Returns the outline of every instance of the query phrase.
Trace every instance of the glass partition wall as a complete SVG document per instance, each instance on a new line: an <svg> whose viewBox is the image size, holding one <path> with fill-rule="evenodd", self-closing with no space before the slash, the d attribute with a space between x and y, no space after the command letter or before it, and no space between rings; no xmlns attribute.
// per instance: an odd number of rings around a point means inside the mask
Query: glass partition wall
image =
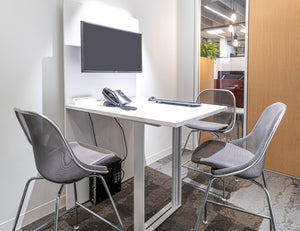
<svg viewBox="0 0 300 231"><path fill-rule="evenodd" d="M202 91L206 89L226 89L232 92L236 99L236 110L237 114L235 127L230 133L231 138L234 139L241 137L246 133L244 124L246 107L247 77L247 39L248 29L247 31L248 0L201 0L199 10L200 29L199 32L201 38L199 42L200 44L200 56L199 90ZM203 134L201 138L201 142L212 137L208 134Z"/></svg>

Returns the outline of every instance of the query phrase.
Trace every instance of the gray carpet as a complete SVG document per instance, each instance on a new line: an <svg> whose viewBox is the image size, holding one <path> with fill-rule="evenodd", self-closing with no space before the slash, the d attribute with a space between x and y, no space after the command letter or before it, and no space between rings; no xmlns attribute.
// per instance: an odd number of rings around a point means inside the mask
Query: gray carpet
<svg viewBox="0 0 300 231"><path fill-rule="evenodd" d="M269 227L269 222L257 217L226 209L211 205L208 205L208 225L201 224L201 230L219 230L241 231L259 230L264 221L266 224L266 231ZM175 231L192 230L195 224L200 207L204 194L202 191L196 189L189 184L183 183L182 192L182 207L178 210L156 230L162 231L169 230ZM168 176L148 167L146 169L146 217L149 218L161 208L170 201L171 189L171 178ZM252 183L242 180L237 181L233 178L227 181L228 199L228 203L236 205L246 198L246 203L242 202L240 207L246 205L250 205L250 210L263 213L267 210L260 207L265 207L266 201L258 201L256 195L253 196ZM133 230L133 178L123 183L121 192L113 196L122 219L126 230ZM276 193L274 205L276 209L276 201L280 201L284 194L289 193L289 198L286 199L286 208L282 208L284 214L288 214L287 209L294 210L299 215L300 208L299 187L299 180L287 180L285 185L282 185L282 192L271 192L271 195ZM79 208L79 214L80 230L84 231L101 230L109 231L114 229L110 227L103 222ZM91 205L90 208L107 218L111 220L116 221L113 211L108 200L107 200L96 206ZM300 230L300 226L297 227L297 218L285 216L286 221L283 225L280 221L279 230ZM72 212L61 219L59 225L59 230L73 230L74 218ZM203 183L207 182L207 177L200 176L189 171L188 176L189 178ZM22 229L23 231L32 230L49 217L47 217ZM271 184L276 183L276 177L272 178L272 173L267 173L267 177ZM222 182L215 182L213 186L216 189L222 189ZM211 195L209 199L222 201ZM53 230L53 226L50 226L43 230ZM245 197L240 193L246 193Z"/></svg>
<svg viewBox="0 0 300 231"><path fill-rule="evenodd" d="M277 228L278 230L287 231L300 231L300 179L294 178L266 170L265 171L266 179L271 197L276 220ZM252 212L268 215L268 210L267 201L263 190L247 180L239 179L236 183L235 178L228 178L226 182L227 186L226 189L228 192L227 198L229 203L244 209L250 210ZM207 184L208 177L199 177L198 174L190 170L183 169L182 170L182 177L184 182L194 183L195 180L200 183L201 189L206 188L201 184ZM150 165L153 168L167 175L171 176L171 155ZM269 222L267 219L263 219L261 224L255 229L261 231L269 231ZM214 182L212 192L220 194L222 193L222 186L221 182ZM183 162L190 159L191 152L186 151L182 159ZM202 166L200 170L207 170L207 167ZM217 230L231 230L221 227ZM259 183L263 181L258 178ZM229 209L224 212L231 212ZM207 227L207 230L214 230ZM230 215L228 219L233 219ZM209 223L215 221L209 221Z"/></svg>
<svg viewBox="0 0 300 231"><path fill-rule="evenodd" d="M266 171L266 176L276 218L277 228L281 231L300 231L300 180L268 171ZM202 184L207 184L208 180L207 176L201 176L190 170L182 169L183 184L182 191L182 207L178 210L156 230L161 231L188 231L193 230L200 208L204 194L201 190L191 184L197 182L198 187L206 189ZM171 189L171 155L154 163L146 168L146 215L147 219L157 212L166 204L170 201ZM210 231L249 231L254 230L265 231L269 231L269 221L265 219L260 218L212 205L208 205L208 225L201 224L201 230ZM227 203L254 212L262 214L268 214L267 202L263 191L259 188L250 182L242 179L229 178L226 182L227 198ZM133 178L122 184L122 191L113 196L120 214L126 230L133 230ZM84 231L89 231L100 230L107 231L114 230L103 222L79 208L79 218L80 226L79 230ZM106 218L116 222L115 216L108 199L96 206L90 205L90 208ZM59 230L69 231L73 230L74 219L73 212L61 218L59 224ZM48 219L53 217L53 214L21 229L25 231L33 230ZM215 181L213 185L212 193L221 193L222 189L222 182ZM186 151L182 158L183 162L190 159L191 151ZM236 125L235 128L231 133L231 138L236 139ZM209 196L210 200L221 201L217 196ZM53 225L43 229L47 231L53 230ZM240 121L240 136L242 133L242 121Z"/></svg>

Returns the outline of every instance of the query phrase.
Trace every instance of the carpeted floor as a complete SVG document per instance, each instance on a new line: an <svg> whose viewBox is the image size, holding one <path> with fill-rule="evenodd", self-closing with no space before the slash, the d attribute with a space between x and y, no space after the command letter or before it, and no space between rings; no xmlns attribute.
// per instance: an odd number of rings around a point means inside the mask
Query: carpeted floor
<svg viewBox="0 0 300 231"><path fill-rule="evenodd" d="M204 193L189 184L183 182L182 193L182 207L178 210L156 230L161 231L186 231L193 230L204 194ZM208 205L208 225L201 224L201 230L217 230L244 231L259 230L264 219L211 205ZM167 175L148 167L146 169L146 217L149 218L161 208L170 201L171 191L171 178ZM133 178L123 183L121 192L113 196L126 230L133 230ZM237 192L244 192L249 190L250 194L247 199L247 204L253 205L249 208L253 211L257 208L262 214L265 210L261 211L261 206L254 206L257 204L266 206L266 201L257 201L257 198L251 198L252 183L242 180L237 181L233 178L227 181L228 203L238 204L236 200L242 200L246 199ZM80 226L79 230L85 231L102 230L108 231L114 229L94 217L81 209L79 209L79 220ZM107 218L116 222L115 216L108 200L107 200L95 206L90 204L90 208ZM299 185L299 180L293 182L295 191L292 195L287 203L293 203L293 210L298 210L298 215L300 210ZM74 219L73 212L61 218L59 224L59 230L73 230ZM300 226L292 228L288 224L289 222L295 224L296 221L291 222L291 219L297 219L290 216L286 222L285 227L281 225L278 230L300 230ZM203 183L207 183L207 177L200 176L189 171L188 176L189 178ZM49 216L22 229L24 231L33 230L49 218ZM214 182L214 189L222 189L222 182ZM208 196L211 200L222 201L214 196ZM281 195L280 191L274 199L280 200ZM53 226L50 226L43 230L53 230ZM270 181L270 175L268 172L267 177ZM265 221L267 225L269 221ZM253 200L253 203L248 201ZM265 230L268 230L268 226Z"/></svg>
<svg viewBox="0 0 300 231"><path fill-rule="evenodd" d="M300 231L300 179L294 178L266 170L265 171L266 179L271 197L277 225L277 229L283 231ZM228 203L253 212L261 214L268 215L268 209L266 197L262 189L250 182L242 179L228 178L226 181L227 201ZM204 176L200 177L199 174L184 168L182 170L182 175L183 181L194 187L202 190L206 188L208 177ZM171 155L150 165L153 168L167 175L171 176ZM270 230L269 226L269 222L267 219L263 219L261 223L256 225L255 230L264 231ZM214 182L213 186L212 193L222 194L222 182ZM237 212L231 213L231 210L226 209L221 211L221 214L225 213L229 216L223 218L227 219L236 224L236 221L232 221L231 219L235 219L234 217ZM207 227L201 230L232 230L225 227L220 226L219 229L211 229L209 224L216 221L210 219ZM183 156L183 162L190 159L191 152L187 151ZM208 168L201 166L201 170L208 170ZM258 181L262 183L262 179L257 179ZM202 192L200 200L202 200L203 194ZM215 209L219 209L214 206L210 205ZM236 230L243 230L242 228Z"/></svg>
<svg viewBox="0 0 300 231"><path fill-rule="evenodd" d="M276 218L277 227L279 231L300 231L300 180L268 171L265 172ZM208 177L183 168L182 173L183 182L182 186L182 207L179 209L160 226L155 230L162 231L188 231L193 230L200 208L205 193L199 189L199 183L201 189L205 189L205 185L208 181ZM172 160L171 155L154 163L146 168L146 218L148 219L170 201L171 193L171 180ZM208 205L208 225L201 224L201 230L210 231L249 231L253 230L266 231L270 230L268 220L211 205ZM262 190L250 182L242 179L229 178L226 182L227 199L227 203L254 212L268 215L267 201ZM133 178L122 184L122 191L113 196L126 230L133 230ZM114 229L104 223L81 209L79 209L79 215L80 231L91 231L98 230L109 231ZM91 209L116 223L117 221L110 204L107 200L95 206L90 204ZM59 230L69 231L73 230L74 219L73 212L64 216L59 223ZM22 229L24 231L33 230L41 224L55 216L52 214ZM214 181L212 193L221 193L222 189L222 182ZM186 151L182 158L183 162L190 159L191 151ZM221 201L218 197L210 195L209 199L217 201ZM231 138L235 139L237 134L236 129L232 131ZM43 229L47 231L53 230L53 225ZM242 121L240 121L240 134L242 134Z"/></svg>

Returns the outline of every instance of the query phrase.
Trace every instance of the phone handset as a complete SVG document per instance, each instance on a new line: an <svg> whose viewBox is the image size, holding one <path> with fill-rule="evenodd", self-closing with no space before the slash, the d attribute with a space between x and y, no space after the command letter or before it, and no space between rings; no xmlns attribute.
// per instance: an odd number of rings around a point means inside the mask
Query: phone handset
<svg viewBox="0 0 300 231"><path fill-rule="evenodd" d="M126 104L131 102L131 100L121 91L120 90L114 91L108 88L104 88L102 92L102 93L107 101L103 104L106 106L111 106L120 107L121 109L128 110L135 110L138 108L131 106L127 106Z"/></svg>
<svg viewBox="0 0 300 231"><path fill-rule="evenodd" d="M112 90L108 88L104 88L102 92L103 95L107 101L111 104L115 106L120 106L120 101L117 95Z"/></svg>

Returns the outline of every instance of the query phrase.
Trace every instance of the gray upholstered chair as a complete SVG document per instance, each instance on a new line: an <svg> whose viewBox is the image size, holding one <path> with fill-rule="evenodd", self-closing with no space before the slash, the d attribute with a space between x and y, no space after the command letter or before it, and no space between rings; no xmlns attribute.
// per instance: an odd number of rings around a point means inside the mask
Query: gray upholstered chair
<svg viewBox="0 0 300 231"><path fill-rule="evenodd" d="M186 127L193 129L189 133L184 146L183 151L184 152L189 139L191 134L198 131L198 139L200 144L201 132L209 132L213 134L218 137L218 133L226 134L230 137L229 133L233 128L235 123L236 117L236 100L234 95L231 91L224 89L207 89L200 92L196 100L197 103L204 104L211 104L218 105L227 106L227 110L207 118L187 124Z"/></svg>
<svg viewBox="0 0 300 231"><path fill-rule="evenodd" d="M199 145L193 153L191 158L192 162L202 164L211 167L211 175L198 218L194 230L197 231L199 228L202 216L204 212L204 223L207 223L206 218L207 209L206 208L207 203L228 207L242 212L246 212L251 214L256 215L247 211L208 200L207 199L209 191L214 180L218 178L222 178L230 176L234 176L249 180L262 188L266 194L270 212L270 216L258 215L265 218L270 219L270 229L276 230L276 225L270 197L267 187L266 181L263 170L265 157L267 148L284 114L286 110L286 105L282 103L275 103L265 109L251 133L245 137L228 143L216 140L207 141ZM264 186L255 180L255 179L262 175Z"/></svg>
<svg viewBox="0 0 300 231"><path fill-rule="evenodd" d="M57 126L45 116L32 112L15 109L15 113L28 140L32 147L36 166L40 176L30 178L26 184L17 213L13 229L15 230L27 191L30 182L34 180L45 179L51 182L61 184L56 200L55 219L41 226L44 227L54 221L55 225L55 230L57 230L59 217L74 209L75 211L75 224L74 229L78 228L77 208L81 207L104 221L118 230L123 230L123 225L109 190L102 174L108 173L107 165L119 159L113 152L99 147L73 142L68 143ZM77 195L76 182L86 177L97 177L101 179L117 217L120 227L116 225L95 213L77 201ZM65 184L74 184L74 190L75 203L74 207L63 213L59 216L59 201L62 190Z"/></svg>

